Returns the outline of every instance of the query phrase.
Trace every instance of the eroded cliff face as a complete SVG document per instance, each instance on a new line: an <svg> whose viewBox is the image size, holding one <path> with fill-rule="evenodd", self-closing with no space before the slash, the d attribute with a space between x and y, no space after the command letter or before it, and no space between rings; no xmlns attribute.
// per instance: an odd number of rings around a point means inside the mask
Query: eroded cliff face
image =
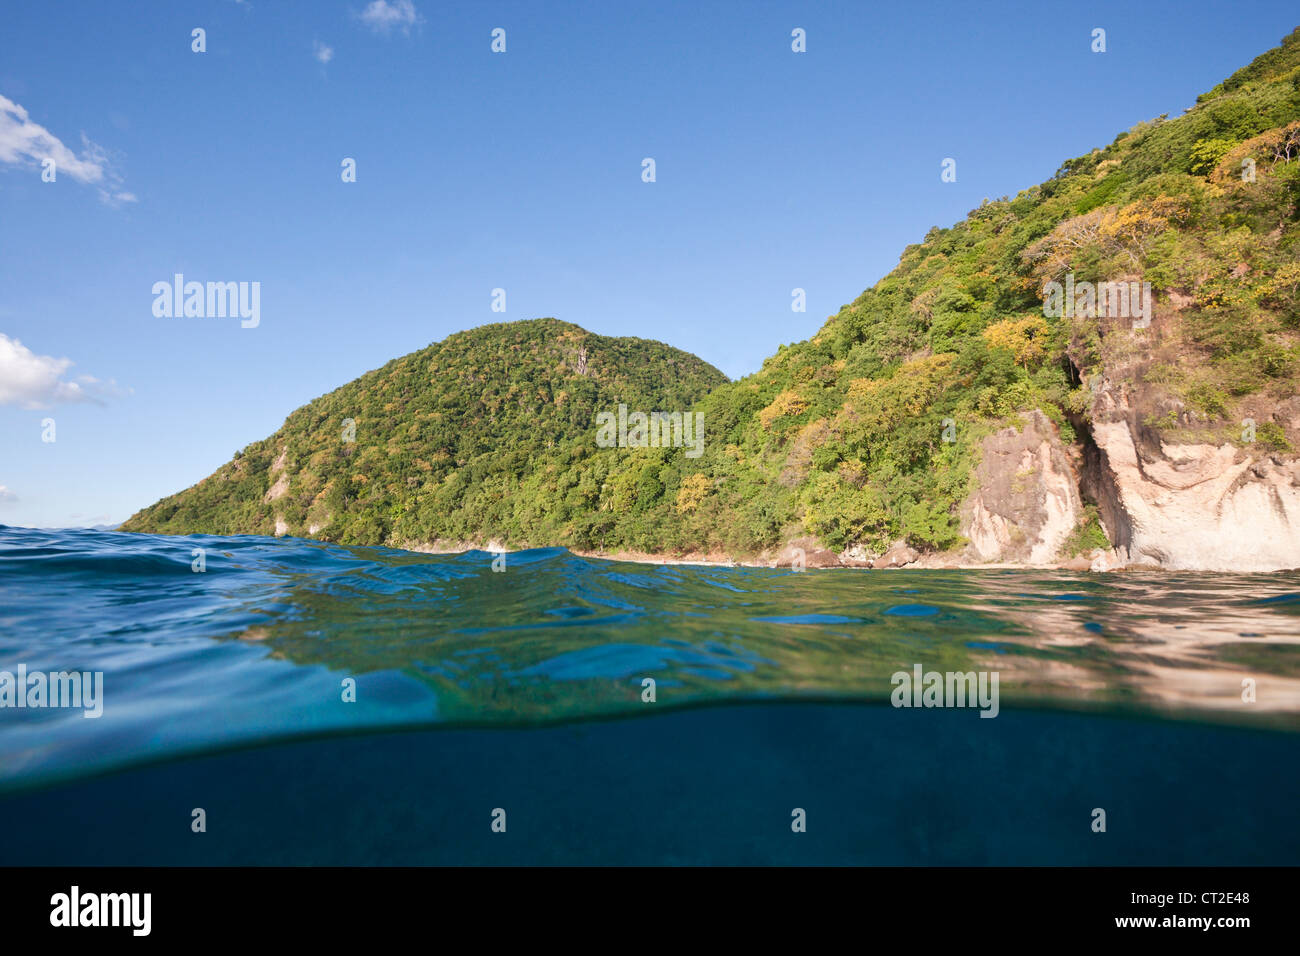
<svg viewBox="0 0 1300 956"><path fill-rule="evenodd" d="M1021 427L1007 427L984 439L981 461L974 475L977 488L961 508L962 534L970 540L962 559L971 563L999 563L1052 564L1084 514L1076 474L1067 453L1050 421L1039 410L1023 414Z"/></svg>
<svg viewBox="0 0 1300 956"><path fill-rule="evenodd" d="M1246 572L1300 568L1300 462L1293 456L1263 455L1229 444L1169 444L1143 425L1124 389L1102 385L1094 402L1092 436L1096 452L1088 458L1086 483L1100 503L1103 521L1121 560L1131 564L1154 564L1168 569Z"/></svg>
<svg viewBox="0 0 1300 956"><path fill-rule="evenodd" d="M1084 502L1095 503L1113 549L1091 555L1091 568L1101 571L1134 566L1157 566L1171 570L1262 572L1300 568L1300 460L1291 455L1265 455L1230 444L1173 444L1143 424L1126 388L1099 382L1092 410L1092 424L1077 447L1064 447L1051 423L1038 411L1022 415L1022 428L1004 428L985 439L975 478L976 488L961 510L962 532L970 541L956 563L1062 564L1069 559L1061 549L1083 516Z"/></svg>

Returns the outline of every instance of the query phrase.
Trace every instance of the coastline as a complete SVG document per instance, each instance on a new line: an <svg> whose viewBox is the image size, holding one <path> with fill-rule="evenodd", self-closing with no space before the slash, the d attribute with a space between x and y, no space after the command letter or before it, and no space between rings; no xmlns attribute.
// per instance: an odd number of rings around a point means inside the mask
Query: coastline
<svg viewBox="0 0 1300 956"><path fill-rule="evenodd" d="M919 554L914 560L873 566L873 562L855 559L844 559L825 551L816 553L822 560L805 564L803 570L959 570L988 571L992 570L1098 572L1126 570L1164 570L1155 565L1117 563L1113 565L1101 564L1095 556L1045 563L1007 562L978 563L961 561L958 556L939 554ZM748 568L765 569L792 569L793 563L779 554L774 558L753 557L737 558L722 552L688 552L681 554L662 554L630 550L606 551L565 548L578 557L651 565ZM435 542L407 542L394 547L412 552L442 555L460 554L470 551L511 553L509 548L494 540L486 542ZM827 561L826 554L835 558L834 564Z"/></svg>

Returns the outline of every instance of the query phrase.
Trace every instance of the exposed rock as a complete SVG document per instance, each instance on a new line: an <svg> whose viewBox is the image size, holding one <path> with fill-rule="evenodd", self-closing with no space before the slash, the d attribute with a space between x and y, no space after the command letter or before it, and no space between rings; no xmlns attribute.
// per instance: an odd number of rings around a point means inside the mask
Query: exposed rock
<svg viewBox="0 0 1300 956"><path fill-rule="evenodd" d="M1149 562L1169 569L1250 572L1300 568L1300 463L1275 456L1256 461L1243 450L1229 445L1168 445L1141 435L1135 440L1135 426L1122 419L1097 423L1092 433L1099 452L1098 484L1111 486L1109 496L1123 511L1119 535L1113 538L1131 562Z"/></svg>
<svg viewBox="0 0 1300 956"><path fill-rule="evenodd" d="M289 476L286 474L281 474L264 496L263 501L270 502L285 496L288 492L289 488Z"/></svg>
<svg viewBox="0 0 1300 956"><path fill-rule="evenodd" d="M840 553L839 558L840 564L847 567L872 568L877 556L860 544L853 544Z"/></svg>
<svg viewBox="0 0 1300 956"><path fill-rule="evenodd" d="M1081 518L1082 504L1074 472L1052 423L1038 410L1022 414L1023 428L1008 427L985 438L981 461L975 472L977 489L961 508L962 532L969 540L967 559L974 562L1016 562L1032 564L1050 564Z"/></svg>
<svg viewBox="0 0 1300 956"><path fill-rule="evenodd" d="M1112 548L1101 553L1092 560L1088 570L1096 572L1103 572L1121 569L1128 564L1127 556L1120 550Z"/></svg>
<svg viewBox="0 0 1300 956"><path fill-rule="evenodd" d="M820 545L816 538L804 537L788 541L778 553L772 565L779 568L790 567L817 568L838 567L841 563L838 555Z"/></svg>
<svg viewBox="0 0 1300 956"><path fill-rule="evenodd" d="M285 470L287 461L287 448L284 448L270 466L270 475L279 476L263 497L263 501L268 503L285 496L289 489L289 476Z"/></svg>
<svg viewBox="0 0 1300 956"><path fill-rule="evenodd" d="M840 566L840 561L838 555L834 552L828 549L817 549L807 554L805 566L809 568L821 568L836 567Z"/></svg>
<svg viewBox="0 0 1300 956"><path fill-rule="evenodd" d="M950 551L948 552L930 552L921 555L916 562L908 567L932 569L956 569L969 566L960 552Z"/></svg>
<svg viewBox="0 0 1300 956"><path fill-rule="evenodd" d="M1094 571L1121 566L1157 566L1165 569L1252 572L1300 568L1300 463L1294 455L1262 454L1230 444L1169 443L1143 422L1162 416L1164 408L1150 391L1124 385L1137 377L1129 367L1111 366L1093 388L1091 446L1084 457L1083 493L1095 499L1116 554L1094 562ZM1271 410L1261 405L1258 415L1287 423L1300 405L1284 400Z"/></svg>
<svg viewBox="0 0 1300 956"><path fill-rule="evenodd" d="M875 559L872 566L877 569L888 568L898 568L915 563L920 556L918 552L903 541L894 543L881 557Z"/></svg>

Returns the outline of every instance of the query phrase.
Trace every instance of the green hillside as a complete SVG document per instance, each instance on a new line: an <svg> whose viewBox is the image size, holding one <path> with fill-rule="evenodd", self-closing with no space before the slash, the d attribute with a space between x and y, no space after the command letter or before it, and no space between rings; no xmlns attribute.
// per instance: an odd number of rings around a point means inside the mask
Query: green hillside
<svg viewBox="0 0 1300 956"><path fill-rule="evenodd" d="M650 340L598 336L552 318L481 326L397 359L294 411L274 435L248 446L209 478L134 515L121 530L169 533L273 533L279 518L293 534L317 536L344 543L377 544L394 538L409 542L439 538L469 538L525 527L541 538L559 536L573 519L566 509L539 511L521 488L551 485L594 447L594 415L621 402L649 410L687 408L726 376L694 356Z"/></svg>
<svg viewBox="0 0 1300 956"><path fill-rule="evenodd" d="M668 552L718 550L750 555L806 533L837 549L854 543L877 550L900 538L929 551L960 545L957 506L968 494L981 438L1027 409L1042 409L1067 442L1087 440L1095 383L1118 383L1132 396L1150 433L1173 442L1238 442L1258 455L1288 453L1299 439L1280 410L1300 394L1300 37L1299 31L1207 93L1185 115L1141 123L1104 148L1066 161L1048 182L980 206L950 229L932 229L885 278L834 315L812 340L779 349L756 374L730 384L700 360L652 343L604 339L552 320L484 327L396 361L295 412L281 430L202 483L131 518L126 530L269 532L280 515L291 532L347 542L401 544L438 539ZM621 402L644 410L697 408L704 415L704 455L689 459L681 449L596 448L594 414ZM1156 311L1148 328L1112 318L1043 315L1044 283L1066 280L1150 282ZM288 492L269 502L274 458L287 449ZM574 374L574 354L580 340L594 356L587 377ZM357 418L356 444L339 443L341 420Z"/></svg>

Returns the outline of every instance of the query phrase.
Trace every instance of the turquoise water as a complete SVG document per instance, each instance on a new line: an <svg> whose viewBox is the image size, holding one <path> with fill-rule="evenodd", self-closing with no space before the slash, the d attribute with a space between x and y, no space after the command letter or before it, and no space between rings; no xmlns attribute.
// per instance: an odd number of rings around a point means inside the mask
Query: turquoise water
<svg viewBox="0 0 1300 956"><path fill-rule="evenodd" d="M103 716L87 719L78 708L0 708L0 810L36 821L66 805L102 807L102 825L67 831L64 856L48 838L8 844L0 860L59 861L252 862L730 862L1101 862L1159 862L1140 840L1087 843L1087 813L1106 798L1145 817L1145 834L1171 862L1300 862L1294 814L1300 779L1300 575L1094 574L1018 571L818 571L642 565L584 558L556 548L513 553L497 573L490 554L433 555L266 537L180 537L0 528L0 670L103 672ZM608 805L621 810L579 845L518 839L515 857L491 843L396 840L394 819L502 800L513 793L518 819L554 822L582 806L590 822ZM999 673L1000 714L983 720L976 710L890 708L892 674L922 670ZM214 804L227 800L245 835L267 830L282 840L213 841L201 851L150 830L168 793L184 805L179 833L187 834L193 780ZM351 790L317 782L314 812L379 826L352 854L320 843L320 819L294 840L287 835L313 815L279 809L275 797L316 778L353 781ZM714 825L681 845L659 834L660 855L611 850L690 812L672 801L729 805L736 830ZM790 808L821 802L840 820L841 839L787 846ZM1005 810L1023 824L1070 792L1078 796L1014 839L987 822ZM778 824L769 844L740 822L756 814ZM136 834L115 851L109 831ZM1084 813L1083 844L1067 821ZM642 699L645 679L655 681L655 701ZM195 549L203 549L206 571L194 572ZM693 768L674 790L662 782ZM638 767L658 782L636 786ZM368 792L384 776L386 798Z"/></svg>

